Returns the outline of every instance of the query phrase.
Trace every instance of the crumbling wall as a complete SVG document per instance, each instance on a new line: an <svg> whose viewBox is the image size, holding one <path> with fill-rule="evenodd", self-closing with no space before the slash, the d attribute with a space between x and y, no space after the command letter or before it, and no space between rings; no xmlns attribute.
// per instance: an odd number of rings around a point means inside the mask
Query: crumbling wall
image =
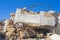
<svg viewBox="0 0 60 40"><path fill-rule="evenodd" d="M55 19L53 15L52 16L52 12L48 13L48 12L41 11L39 14L40 15L34 14L28 14L30 13L25 14L21 12L22 10L23 9L20 9L16 10L15 18L14 22L18 22L29 23L34 23L32 24L37 23L41 25L49 25L54 26L55 24ZM50 14L51 13L51 15L48 15L51 17L48 17L44 14ZM27 12L27 11L26 10L26 12Z"/></svg>

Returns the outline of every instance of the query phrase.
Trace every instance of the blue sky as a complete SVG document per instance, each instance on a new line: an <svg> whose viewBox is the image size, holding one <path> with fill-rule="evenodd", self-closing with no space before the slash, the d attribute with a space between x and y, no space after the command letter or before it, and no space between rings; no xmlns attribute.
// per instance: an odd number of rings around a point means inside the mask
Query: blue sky
<svg viewBox="0 0 60 40"><path fill-rule="evenodd" d="M10 12L15 12L16 11L16 8L23 8L23 7L27 7L27 10L31 10L36 12L44 10L44 11L48 11L50 9L50 10L54 10L58 12L60 11L60 0L0 0L0 19L5 19L5 18L9 18L10 17ZM31 8L29 8L30 6L35 5L34 7ZM36 5L35 4L36 4Z"/></svg>

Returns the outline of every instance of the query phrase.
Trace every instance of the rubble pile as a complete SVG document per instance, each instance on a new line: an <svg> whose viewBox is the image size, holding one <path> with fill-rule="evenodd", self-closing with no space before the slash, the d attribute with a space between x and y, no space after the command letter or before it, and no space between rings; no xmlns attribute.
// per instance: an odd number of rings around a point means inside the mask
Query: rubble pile
<svg viewBox="0 0 60 40"><path fill-rule="evenodd" d="M18 40L16 39L21 38L19 40L31 38L36 38L37 39L41 38L45 38L45 40L60 40L59 37L60 39L60 35L58 35L56 34L56 30L53 28L59 27L55 25L60 25L60 18L59 14L58 16L54 13L57 13L55 11L51 11L51 10L47 12L43 11L41 11L38 13L31 11L27 11L26 8L22 8L24 9L17 9L15 13L9 14L11 15L10 19L6 19L4 22L4 27L2 33L4 33L7 40L11 39L10 38L14 40ZM59 20L56 20L57 19ZM59 29L59 31L60 31L60 30ZM50 33L51 33L51 34L50 35Z"/></svg>

